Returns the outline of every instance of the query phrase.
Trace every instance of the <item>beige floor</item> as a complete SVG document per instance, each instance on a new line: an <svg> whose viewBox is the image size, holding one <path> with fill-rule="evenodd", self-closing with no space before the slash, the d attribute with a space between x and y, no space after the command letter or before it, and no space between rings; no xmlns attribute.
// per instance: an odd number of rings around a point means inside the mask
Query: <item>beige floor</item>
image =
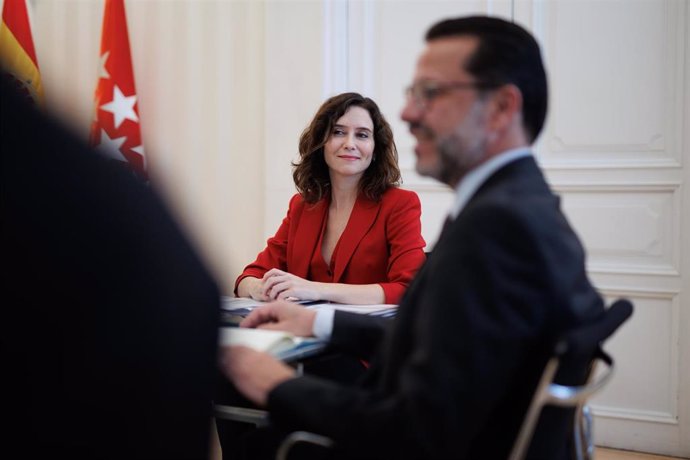
<svg viewBox="0 0 690 460"><path fill-rule="evenodd" d="M217 433L215 426L215 421L212 426L211 433L211 446L209 460L222 460L222 455L220 446Z"/></svg>
<svg viewBox="0 0 690 460"><path fill-rule="evenodd" d="M669 457L636 452L610 449L601 447L596 447L594 460L680 460L676 457ZM222 457L215 428L212 431L211 451L210 460L221 460Z"/></svg>
<svg viewBox="0 0 690 460"><path fill-rule="evenodd" d="M678 457L669 457L642 453L629 451L616 450L598 447L595 452L595 460L678 460Z"/></svg>
<svg viewBox="0 0 690 460"><path fill-rule="evenodd" d="M594 460L678 460L678 457L670 457L639 453L637 452L625 451L602 448L596 448ZM217 443L217 439L214 439L210 460L221 460L222 456L221 457L220 447Z"/></svg>

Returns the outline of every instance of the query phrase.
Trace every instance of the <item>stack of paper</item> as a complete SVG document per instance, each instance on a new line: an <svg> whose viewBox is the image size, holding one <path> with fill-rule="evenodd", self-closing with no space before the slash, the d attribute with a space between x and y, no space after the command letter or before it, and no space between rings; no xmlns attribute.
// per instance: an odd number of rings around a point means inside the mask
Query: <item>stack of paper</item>
<svg viewBox="0 0 690 460"><path fill-rule="evenodd" d="M342 304L329 302L311 301L297 301L301 304L310 309L328 309L345 311L362 314L387 317L394 316L397 310L397 305L393 304L360 305L350 304ZM246 298L239 298L223 296L221 308L226 311L232 311L233 315L245 316L255 308L266 303Z"/></svg>
<svg viewBox="0 0 690 460"><path fill-rule="evenodd" d="M278 358L283 360L294 359L323 350L326 345L323 341L313 338L299 337L287 332L262 329L243 328L233 327L224 327L220 329L219 340L221 346L226 346L243 345L261 351L269 353Z"/></svg>
<svg viewBox="0 0 690 460"><path fill-rule="evenodd" d="M393 304L356 305L354 304L324 303L312 305L305 307L312 309L327 309L344 311L361 314L377 316L394 316L397 309L397 305Z"/></svg>

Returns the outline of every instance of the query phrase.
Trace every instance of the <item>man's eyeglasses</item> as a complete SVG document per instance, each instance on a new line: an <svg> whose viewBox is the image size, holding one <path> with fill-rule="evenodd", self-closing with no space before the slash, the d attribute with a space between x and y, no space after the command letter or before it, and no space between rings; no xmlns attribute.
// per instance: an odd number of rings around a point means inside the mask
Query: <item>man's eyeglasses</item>
<svg viewBox="0 0 690 460"><path fill-rule="evenodd" d="M494 89L501 85L492 83L482 82L465 82L443 83L428 81L421 81L413 84L405 89L405 94L407 98L412 100L420 109L426 109L435 98L446 94L454 90L475 89L479 90Z"/></svg>

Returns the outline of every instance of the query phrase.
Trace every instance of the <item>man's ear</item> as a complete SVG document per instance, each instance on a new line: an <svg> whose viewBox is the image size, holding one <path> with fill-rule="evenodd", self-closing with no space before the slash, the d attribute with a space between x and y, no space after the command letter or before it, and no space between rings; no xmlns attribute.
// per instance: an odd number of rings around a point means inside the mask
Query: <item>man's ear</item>
<svg viewBox="0 0 690 460"><path fill-rule="evenodd" d="M489 122L493 131L503 131L517 121L520 122L522 118L521 116L523 103L521 91L514 84L508 84L502 86L495 90L492 96L492 109Z"/></svg>

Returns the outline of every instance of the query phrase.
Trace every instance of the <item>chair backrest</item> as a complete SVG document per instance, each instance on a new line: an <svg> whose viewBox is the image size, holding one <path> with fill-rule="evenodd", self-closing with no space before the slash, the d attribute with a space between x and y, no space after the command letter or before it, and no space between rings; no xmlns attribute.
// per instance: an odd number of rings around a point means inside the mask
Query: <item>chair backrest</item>
<svg viewBox="0 0 690 460"><path fill-rule="evenodd" d="M631 316L633 309L632 304L626 299L618 299L596 320L566 333L556 345L552 358L548 361L537 387L510 455L509 460L522 460L526 455L543 407L549 405L574 408L574 417L572 426L574 457L578 459L588 458L591 453L591 440L585 439L585 435L589 436L589 430L582 430L583 408L589 398L604 387L613 374L613 359L601 349L601 344L607 339ZM601 362L608 367L593 381L595 365Z"/></svg>

